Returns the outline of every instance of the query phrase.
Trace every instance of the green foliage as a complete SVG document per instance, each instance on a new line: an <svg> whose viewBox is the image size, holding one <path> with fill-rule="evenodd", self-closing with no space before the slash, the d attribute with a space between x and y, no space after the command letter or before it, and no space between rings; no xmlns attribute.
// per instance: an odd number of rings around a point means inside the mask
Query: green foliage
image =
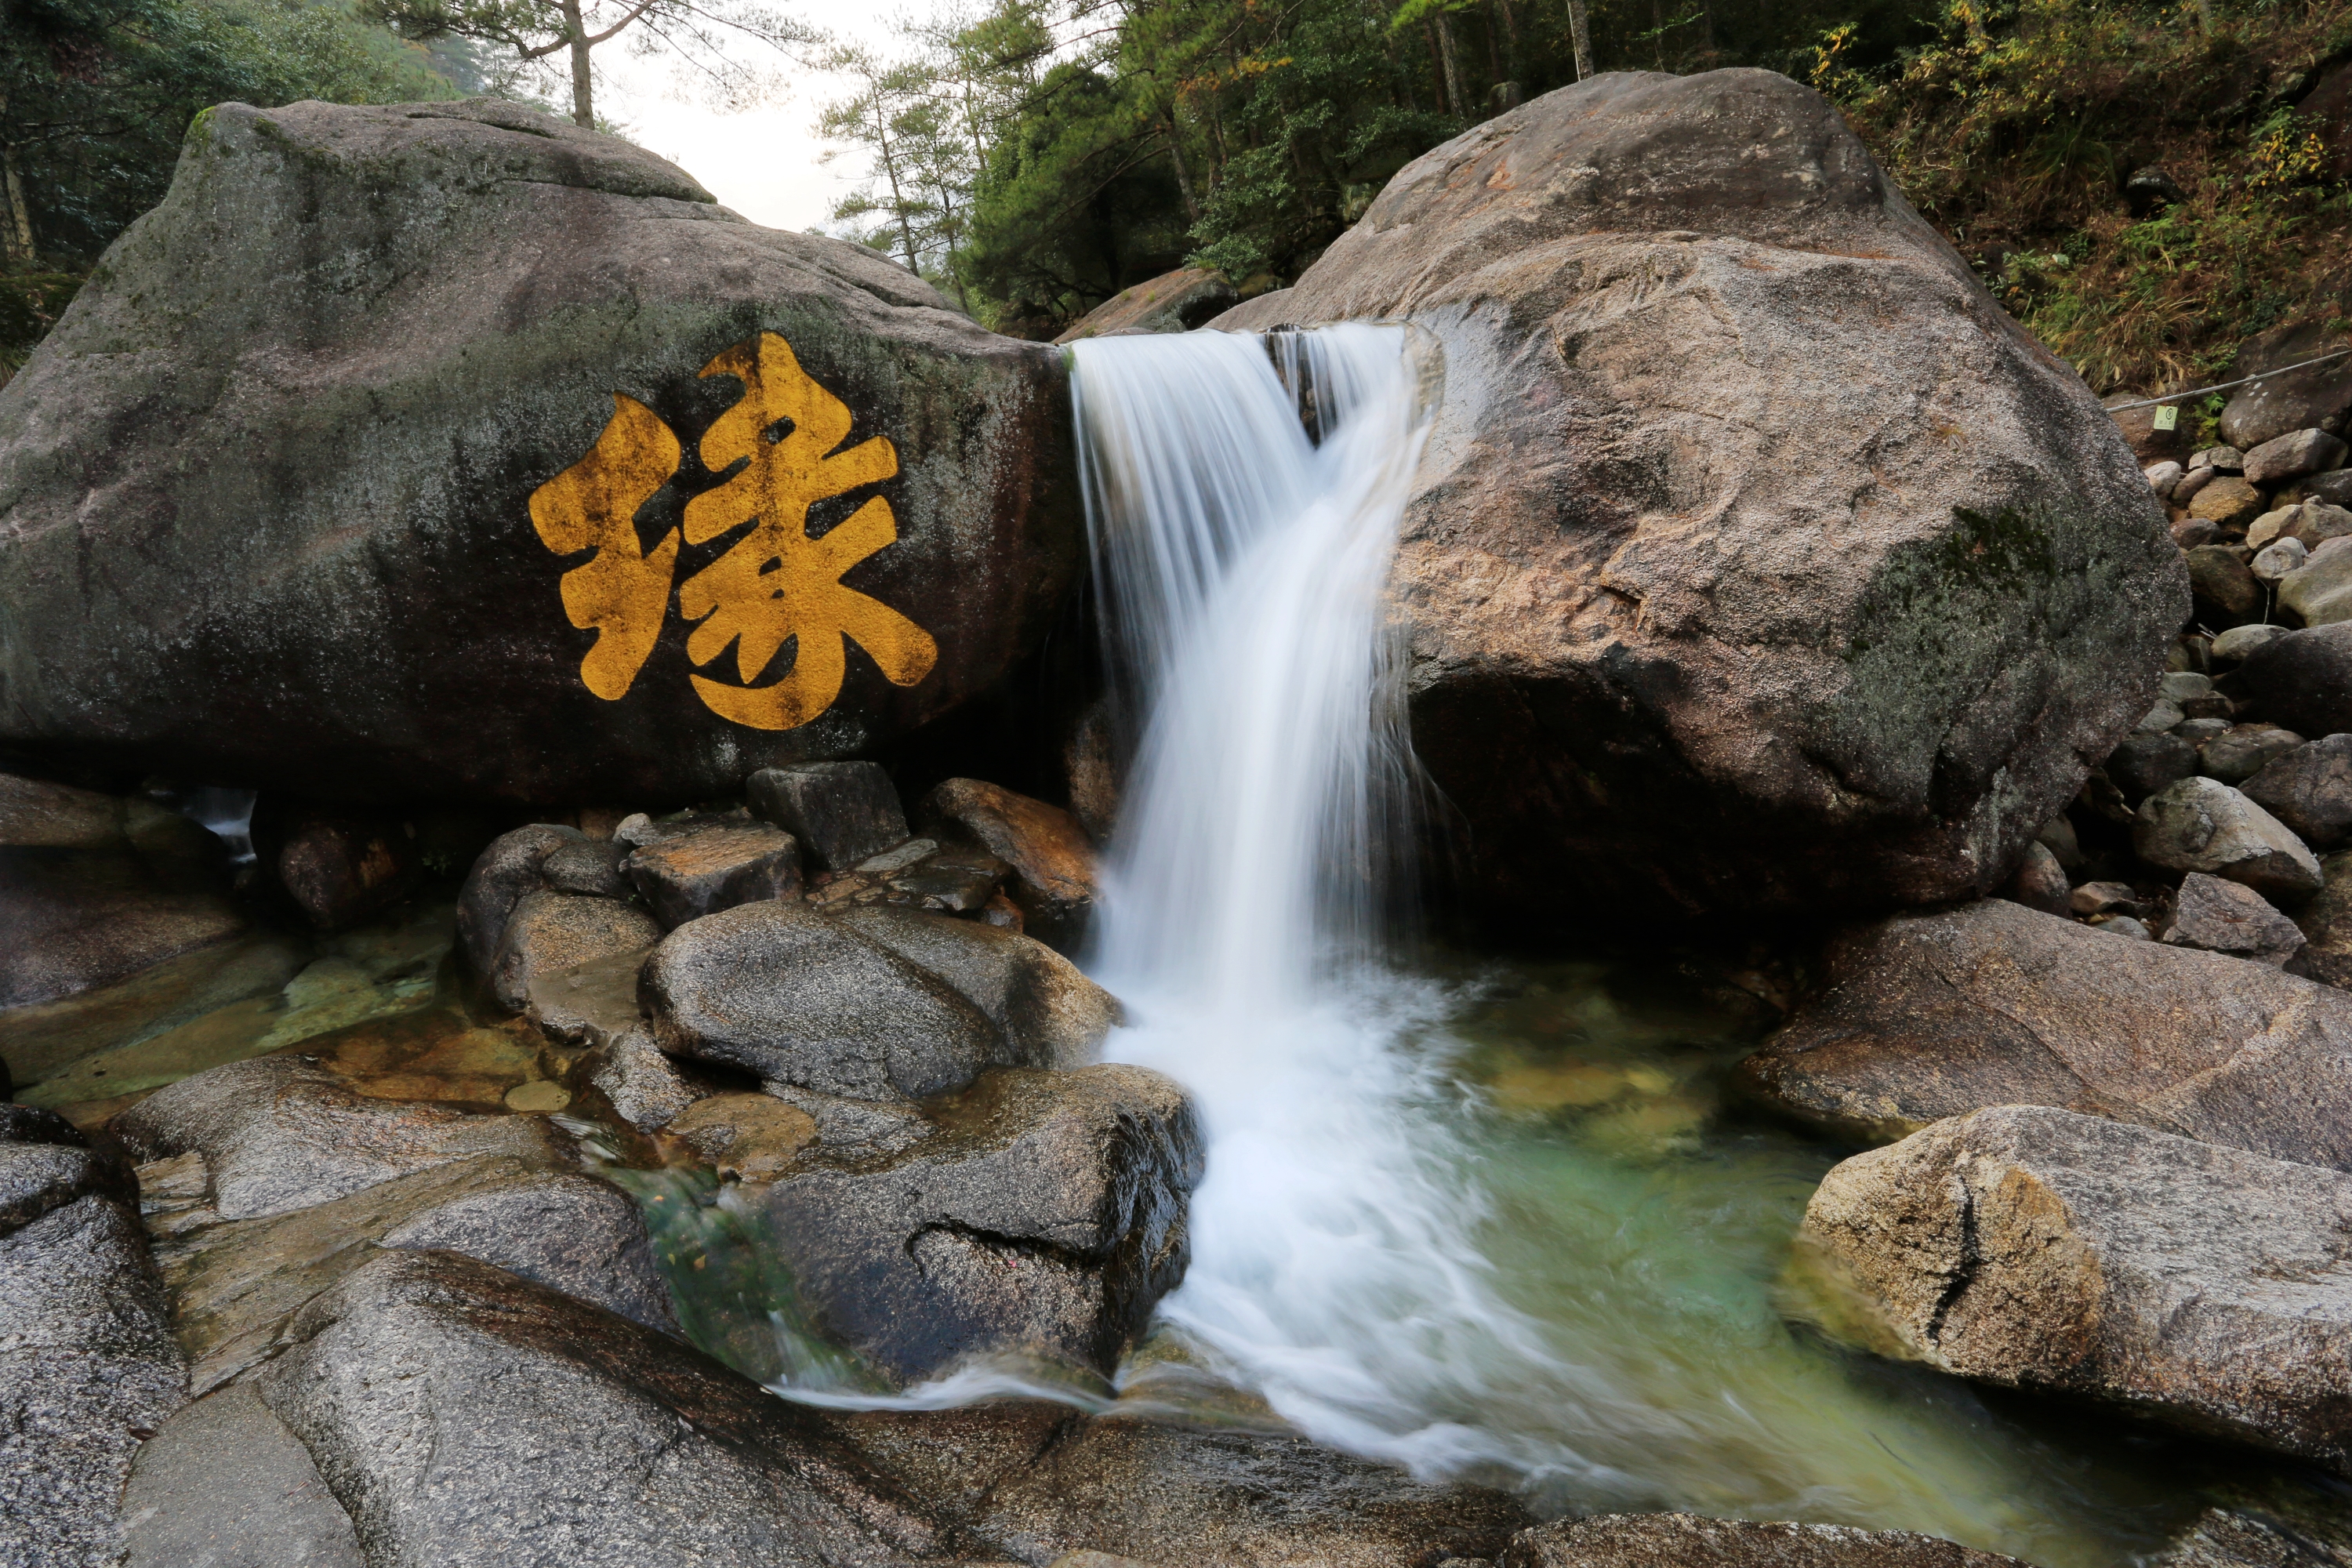
<svg viewBox="0 0 2352 1568"><path fill-rule="evenodd" d="M2344 240L2352 233L2352 203L2340 184L2344 156L2291 106L2323 65L2352 49L2352 21L2340 4L2281 0L2234 7L2105 0L1948 0L1936 39L1873 71L1830 68L1817 76L1916 206L1969 255L2005 305L2098 390L2160 391L2200 384L2227 365L2241 340L2292 319L2342 311ZM2135 217L2122 188L2136 169L2160 166L2185 198Z"/></svg>
<svg viewBox="0 0 2352 1568"><path fill-rule="evenodd" d="M267 106L309 97L350 101L396 101L455 96L425 52L362 22L341 0L6 0L5 26L0 33L0 150L22 205L0 188L0 237L12 271L39 270L38 257L87 264L134 217L162 197L191 118L211 103L234 100Z"/></svg>
<svg viewBox="0 0 2352 1568"><path fill-rule="evenodd" d="M911 37L904 61L866 63L888 106L837 115L827 125L877 156L886 135L894 147L887 167L835 216L845 235L905 256L1003 330L1050 333L1122 289L1184 261L1267 283L1296 278L1361 213L1403 163L1475 122L1575 79L1571 0L983 0L988 7ZM1599 68L1696 69L1743 63L1807 70L1823 29L1840 29L1824 70L1859 74L1888 63L1901 46L1934 38L1936 19L1909 0L1583 0ZM985 136L940 134L971 100L984 102Z"/></svg>

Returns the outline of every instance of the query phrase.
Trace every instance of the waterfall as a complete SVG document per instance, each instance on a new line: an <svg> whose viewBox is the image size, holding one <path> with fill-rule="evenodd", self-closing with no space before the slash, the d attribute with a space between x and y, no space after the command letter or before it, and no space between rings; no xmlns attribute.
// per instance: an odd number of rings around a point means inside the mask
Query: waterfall
<svg viewBox="0 0 2352 1568"><path fill-rule="evenodd" d="M1193 1261L1161 1314L1216 1365L1309 1435L1434 1472L1507 1457L1473 1422L1491 1394L1486 1374L1547 1361L1529 1326L1495 1300L1473 1242L1476 1205L1454 1183L1441 1121L1418 1112L1440 1090L1404 1043L1435 1014L1433 995L1381 966L1377 948L1382 860L1399 847L1412 785L1398 658L1385 625L1385 584L1431 408L1423 360L1404 328L1353 324L1267 340L1217 332L1081 341L1076 347L1075 396L1089 525L1115 677L1145 721L1107 871L1093 969L1128 1005L1134 1025L1114 1038L1113 1057L1166 1070L1195 1096L1209 1140L1208 1177L1192 1200Z"/></svg>

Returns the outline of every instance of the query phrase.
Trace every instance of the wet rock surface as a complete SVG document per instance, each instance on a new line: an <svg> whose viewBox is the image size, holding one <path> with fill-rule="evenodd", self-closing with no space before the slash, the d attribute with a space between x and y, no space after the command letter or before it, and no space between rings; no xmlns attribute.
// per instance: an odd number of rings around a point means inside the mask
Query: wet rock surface
<svg viewBox="0 0 2352 1568"><path fill-rule="evenodd" d="M663 1127L708 1091L680 1072L677 1064L655 1044L650 1029L640 1026L617 1032L611 1038L584 1056L579 1065L582 1075L623 1121L641 1131L651 1131Z"/></svg>
<svg viewBox="0 0 2352 1568"><path fill-rule="evenodd" d="M1360 1568L1496 1548L1528 1520L1516 1502L1475 1489L1435 1489L1290 1437L1244 1432L1195 1432L1017 1401L967 1410L834 1414L791 1403L642 1327L453 1252L381 1253L303 1309L280 1357L189 1407L143 1453L126 1503L134 1563L185 1567L172 1552L226 1542L222 1564L405 1561L461 1564L688 1561L731 1568L808 1561L846 1565L1044 1563L1095 1550L1118 1559L1270 1568L1301 1560ZM261 1546L315 1556L253 1555Z"/></svg>
<svg viewBox="0 0 2352 1568"><path fill-rule="evenodd" d="M878 1485L818 1418L654 1332L454 1252L381 1253L301 1311L289 1331L294 1342L256 1377L259 1397L311 1455L369 1560L459 1565L686 1561L732 1565L813 1561L859 1566L946 1556L938 1530L900 1494Z"/></svg>
<svg viewBox="0 0 2352 1568"><path fill-rule="evenodd" d="M459 940L476 973L489 974L513 910L525 895L551 889L544 868L548 858L560 848L583 847L590 842L578 829L546 824L534 824L512 830L493 840L471 865L459 895L457 918Z"/></svg>
<svg viewBox="0 0 2352 1568"><path fill-rule="evenodd" d="M1081 940L1097 895L1095 848L1073 815L1057 807L976 779L950 779L927 795L917 816L928 829L946 837L966 837L1013 868L1007 890L1024 916L1025 932L1067 951Z"/></svg>
<svg viewBox="0 0 2352 1568"><path fill-rule="evenodd" d="M637 1210L619 1189L585 1173L504 1155L456 1162L372 1185L343 1197L266 1217L225 1221L203 1204L176 1205L159 1195L149 1223L157 1235L155 1259L169 1289L174 1333L189 1358L192 1392L203 1394L277 1352L291 1314L385 1247L458 1251L674 1336L678 1328Z"/></svg>
<svg viewBox="0 0 2352 1568"><path fill-rule="evenodd" d="M1995 900L1947 913L1900 917L1843 933L1829 946L1821 992L1800 1007L1789 1026L1739 1066L1741 1081L1768 1103L1843 1137L1871 1142L1905 1136L1937 1121L1997 1105L2040 1105L2116 1118L2283 1160L2352 1168L2352 996L2254 963L2157 942L2133 942Z"/></svg>
<svg viewBox="0 0 2352 1568"><path fill-rule="evenodd" d="M1804 1231L1874 1307L1904 1351L1946 1370L2004 1384L2090 1394L2163 1422L2302 1456L2341 1472L2352 1467L2351 1381L2352 1282L2342 1263L2352 1235L2352 1177L2126 1124L2042 1107L2003 1106L1944 1122L1834 1168L1809 1204Z"/></svg>
<svg viewBox="0 0 2352 1568"><path fill-rule="evenodd" d="M604 961L630 958L646 952L661 938L663 927L641 910L614 900L548 891L527 893L518 901L506 923L488 973L492 989L500 1003L518 1012L532 1005L535 987L554 975Z"/></svg>
<svg viewBox="0 0 2352 1568"><path fill-rule="evenodd" d="M643 799L674 804L737 788L751 767L859 752L984 691L1035 645L1084 565L1060 356L979 329L918 278L857 245L759 227L719 207L682 171L625 142L513 104L479 100L388 106L221 107L200 121L164 201L128 232L0 402L0 505L15 522L0 555L0 595L13 606L0 739L129 771L253 779L320 798ZM767 532L739 552L726 472L763 405L811 381L835 401L789 447L822 491L803 496L826 529L866 508L811 567L834 594L815 621L788 626L757 578L792 542ZM801 649L788 674L767 668L793 634Z"/></svg>
<svg viewBox="0 0 2352 1568"><path fill-rule="evenodd" d="M179 955L226 942L247 928L249 919L225 896L210 865L209 835L175 816L140 844L118 834L91 845L0 844L0 1007L53 1002L119 981ZM35 828L29 836L38 838L56 836Z"/></svg>
<svg viewBox="0 0 2352 1568"><path fill-rule="evenodd" d="M1615 909L1758 910L1925 902L1990 892L2011 872L2017 853L2139 717L2188 605L2188 576L2152 491L2105 411L2004 316L1958 255L1913 213L1824 100L1777 75L1737 68L1684 76L1614 71L1532 100L1423 154L1297 282L1218 318L1227 329L1406 317L1444 346L1446 384L1392 578L1409 640L1414 746L1478 847L1472 884L1499 907L1554 919L1562 885ZM1864 311L1887 330L1853 335L1828 322ZM1872 468L1891 460L1904 475L1897 503ZM1706 385L1703 409L1674 389Z"/></svg>
<svg viewBox="0 0 2352 1568"><path fill-rule="evenodd" d="M708 827L684 836L662 839L631 852L622 868L665 930L738 904L797 896L801 883L799 849L792 836L765 823Z"/></svg>
<svg viewBox="0 0 2352 1568"><path fill-rule="evenodd" d="M1013 1402L966 1410L922 1414L877 1412L840 1417L840 1430L877 1467L951 1518L975 1545L1023 1563L1054 1563L1065 1552L1097 1552L1157 1564L1199 1563L1262 1568L1308 1562L1329 1568L1375 1568L1493 1553L1529 1521L1517 1500L1479 1488L1415 1485L1402 1473L1281 1434L1189 1430L1118 1415L1087 1418L1057 1406Z"/></svg>
<svg viewBox="0 0 2352 1568"><path fill-rule="evenodd" d="M1140 1068L1103 1065L1064 1073L1006 1068L989 1073L963 1095L924 1106L926 1125L911 1145L888 1153L814 1145L758 1199L817 1322L902 1383L936 1375L978 1352L1024 1351L1107 1373L1140 1331L1155 1302L1181 1278L1187 1256L1185 1199L1202 1173L1202 1142L1192 1109L1173 1082Z"/></svg>
<svg viewBox="0 0 2352 1568"><path fill-rule="evenodd" d="M1541 1525L1518 1534L1496 1561L1498 1568L2023 1568L2014 1558L1969 1549L1934 1537L1902 1531L1875 1531L1832 1525L1717 1520L1684 1513L1604 1516Z"/></svg>

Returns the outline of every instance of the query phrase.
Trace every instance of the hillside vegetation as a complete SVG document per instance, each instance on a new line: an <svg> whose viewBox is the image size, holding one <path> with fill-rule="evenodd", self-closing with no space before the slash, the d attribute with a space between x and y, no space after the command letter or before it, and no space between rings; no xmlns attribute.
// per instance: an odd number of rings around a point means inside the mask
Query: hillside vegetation
<svg viewBox="0 0 2352 1568"><path fill-rule="evenodd" d="M1579 78L1579 28L1590 68L1685 71L1754 64L1806 79L1834 99L1918 207L1976 264L2007 306L2100 391L2168 391L2218 378L2244 338L2294 321L2340 332L2352 308L2352 0L991 0L985 6L907 30L898 55L837 48L826 63L859 87L820 110L828 134L866 148L877 174L835 213L834 228L921 269L982 321L1017 335L1051 336L1123 288L1187 262L1222 269L1250 293L1303 272L1404 163L1469 125ZM483 85L465 55L403 43L347 0L16 0L0 39L0 151L6 156L0 374L23 357L97 253L162 193L187 120L210 101L381 101L451 96Z"/></svg>

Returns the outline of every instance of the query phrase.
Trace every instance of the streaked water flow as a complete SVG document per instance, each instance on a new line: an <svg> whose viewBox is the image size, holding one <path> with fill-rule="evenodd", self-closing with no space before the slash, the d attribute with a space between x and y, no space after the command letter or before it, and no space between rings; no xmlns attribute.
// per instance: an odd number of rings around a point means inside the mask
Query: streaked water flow
<svg viewBox="0 0 2352 1568"><path fill-rule="evenodd" d="M1403 328L1354 325L1267 340L1213 331L1078 342L1074 387L1089 518L1114 677L1141 731L1107 875L1093 971L1130 1009L1109 1054L1169 1072L1194 1094L1209 1137L1208 1173L1192 1205L1192 1264L1160 1315L1192 1356L1313 1436L1435 1477L1474 1476L1516 1485L1549 1509L1664 1508L1919 1529L2063 1565L2116 1562L2146 1542L2151 1492L2136 1470L2039 1437L1948 1381L1834 1353L1784 1322L1773 1283L1806 1194L1832 1157L1779 1131L1715 1132L1710 1079L1740 1044L1696 1033L1630 1044L1605 1000L1571 1017L1566 1058L1537 1033L1479 1044L1479 988L1406 974L1379 952L1381 869L1404 845L1412 782L1384 589L1430 411L1433 366Z"/></svg>

